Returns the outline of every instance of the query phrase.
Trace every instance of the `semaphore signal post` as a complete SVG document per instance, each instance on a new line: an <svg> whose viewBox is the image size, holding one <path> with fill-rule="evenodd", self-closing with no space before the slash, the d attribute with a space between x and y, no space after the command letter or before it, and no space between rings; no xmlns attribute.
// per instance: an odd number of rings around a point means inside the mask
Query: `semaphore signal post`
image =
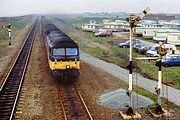
<svg viewBox="0 0 180 120"><path fill-rule="evenodd" d="M12 39L11 32L11 25L10 22L8 26L3 26L0 28L8 29L9 41L9 45L11 45L11 37Z"/></svg>

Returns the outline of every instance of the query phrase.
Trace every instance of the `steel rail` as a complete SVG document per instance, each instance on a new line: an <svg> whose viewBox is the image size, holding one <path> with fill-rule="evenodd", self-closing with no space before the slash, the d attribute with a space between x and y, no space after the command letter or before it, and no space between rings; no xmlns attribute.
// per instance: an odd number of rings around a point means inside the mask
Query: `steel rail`
<svg viewBox="0 0 180 120"><path fill-rule="evenodd" d="M79 98L80 98L83 105L86 110L87 113L90 119L91 120L93 120L93 118L88 109L87 105L86 105L82 96L76 87L76 90L78 94Z"/></svg>
<svg viewBox="0 0 180 120"><path fill-rule="evenodd" d="M13 116L16 106L20 92L25 74L29 59L31 52L36 30L37 20L36 20L31 29L23 45L12 66L8 74L1 87L0 92L0 118L4 120L10 120L14 117Z"/></svg>
<svg viewBox="0 0 180 120"><path fill-rule="evenodd" d="M82 109L83 107L85 111L83 112L86 112L87 116L89 120L93 120L93 118L89 110L88 109L87 105L86 105L84 100L82 96L76 86L72 85L74 86L70 86L75 88L75 92L81 103L82 107ZM60 96L60 101L61 105L64 118L64 120L68 120L68 116L67 118L68 114L69 113L65 113L67 112L65 109L64 104L62 98L63 100L63 92L62 94L63 90L60 90L60 89L64 89L62 86L64 85L61 85L61 88L59 88L59 92ZM69 90L68 92L70 92ZM79 107L80 109L80 106Z"/></svg>
<svg viewBox="0 0 180 120"><path fill-rule="evenodd" d="M65 110L65 108L63 104L62 97L59 89L60 99L60 103L61 105L64 118L64 120L68 120L67 117Z"/></svg>
<svg viewBox="0 0 180 120"><path fill-rule="evenodd" d="M14 105L12 111L10 118L10 120L12 120L13 116L16 106L19 96L21 88L22 88L22 85L26 71L28 64L32 49L34 41L35 36L35 32L34 33L32 39L32 41L30 45L30 47L26 61L25 65L21 79L21 80L18 91L16 97ZM36 31L37 25L35 25L35 30L33 30ZM37 24L36 22L35 24Z"/></svg>

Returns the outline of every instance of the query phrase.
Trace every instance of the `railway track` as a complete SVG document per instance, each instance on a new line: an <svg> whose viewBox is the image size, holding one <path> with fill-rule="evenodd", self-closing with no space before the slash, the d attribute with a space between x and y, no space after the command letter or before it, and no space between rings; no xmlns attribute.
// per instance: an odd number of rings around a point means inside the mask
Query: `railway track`
<svg viewBox="0 0 180 120"><path fill-rule="evenodd" d="M59 89L60 97L61 97L60 100L63 113L64 119L65 120L93 120L93 119L83 99L83 98L80 93L76 86L77 85L71 84L67 83L69 84L61 84Z"/></svg>
<svg viewBox="0 0 180 120"><path fill-rule="evenodd" d="M31 31L30 31L28 36L27 36L26 40L23 45L23 46L20 51L11 68L7 76L0 89L0 119L3 120L10 120L14 117L13 116L15 110L16 104L18 100L19 95L22 85L28 62L30 55L33 43L35 33L36 29L36 25L38 20L36 20L32 27Z"/></svg>

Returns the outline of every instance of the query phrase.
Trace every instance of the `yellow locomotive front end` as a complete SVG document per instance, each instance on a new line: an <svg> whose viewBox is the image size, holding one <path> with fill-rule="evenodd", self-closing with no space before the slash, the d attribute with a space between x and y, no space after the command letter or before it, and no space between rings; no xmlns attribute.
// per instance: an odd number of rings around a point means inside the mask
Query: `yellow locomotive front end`
<svg viewBox="0 0 180 120"><path fill-rule="evenodd" d="M44 27L43 32L46 39L46 47L48 58L49 67L54 78L55 77L73 77L75 78L79 76L80 65L79 54L79 46L68 36L62 31L54 25L50 23L44 19L44 23L43 25Z"/></svg>
<svg viewBox="0 0 180 120"><path fill-rule="evenodd" d="M75 69L79 70L80 68L80 62L78 61L54 61L56 62L49 61L49 66L51 70L62 70L71 69Z"/></svg>
<svg viewBox="0 0 180 120"><path fill-rule="evenodd" d="M48 51L50 51L49 56L49 66L52 72L53 76L66 76L64 75L69 76L78 77L79 75L80 64L79 57L79 53L78 48L49 48L52 49Z"/></svg>

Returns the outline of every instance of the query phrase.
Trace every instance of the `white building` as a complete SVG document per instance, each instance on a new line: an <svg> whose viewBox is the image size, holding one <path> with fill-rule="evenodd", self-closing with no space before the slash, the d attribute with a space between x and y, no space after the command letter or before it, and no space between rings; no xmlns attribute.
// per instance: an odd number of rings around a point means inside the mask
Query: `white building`
<svg viewBox="0 0 180 120"><path fill-rule="evenodd" d="M172 33L168 34L167 43L175 44L176 45L180 45L180 32L178 33Z"/></svg>
<svg viewBox="0 0 180 120"><path fill-rule="evenodd" d="M94 32L98 30L98 29L103 27L103 25L97 24L86 24L82 25L82 30L87 31Z"/></svg>
<svg viewBox="0 0 180 120"><path fill-rule="evenodd" d="M180 33L180 31L172 29L166 29L166 31L161 32L163 31L155 31L153 34L153 39L154 41L158 41L167 42L168 34L176 33Z"/></svg>
<svg viewBox="0 0 180 120"><path fill-rule="evenodd" d="M148 23L144 23L144 22L141 23L141 27L136 27L134 30L135 34L138 36L143 36L143 34L145 38L152 38L153 36L153 34L151 34L151 30L152 31L156 29L160 29L163 27L161 26L163 25L159 24L152 23L148 21Z"/></svg>
<svg viewBox="0 0 180 120"><path fill-rule="evenodd" d="M168 27L172 29L180 30L180 22L176 21L172 21L174 22L164 22L163 25L164 27Z"/></svg>
<svg viewBox="0 0 180 120"><path fill-rule="evenodd" d="M103 20L103 24L105 29L109 29L109 31L128 31L129 29L129 23L127 21L117 20L113 21L109 20Z"/></svg>
<svg viewBox="0 0 180 120"><path fill-rule="evenodd" d="M150 28L146 28L142 33L142 36L147 39L153 39L153 36L155 32L165 32L169 30L171 30L167 27L148 27Z"/></svg>

